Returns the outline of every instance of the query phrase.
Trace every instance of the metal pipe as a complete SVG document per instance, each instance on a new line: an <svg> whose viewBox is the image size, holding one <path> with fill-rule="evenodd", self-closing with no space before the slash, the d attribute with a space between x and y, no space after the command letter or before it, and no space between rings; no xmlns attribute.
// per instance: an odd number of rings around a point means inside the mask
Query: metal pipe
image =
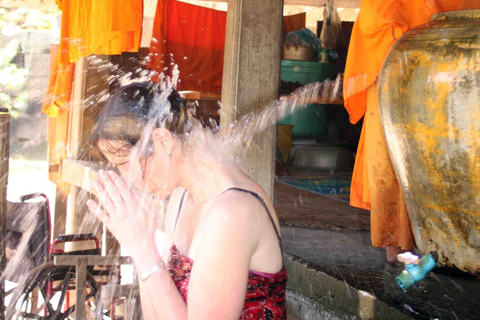
<svg viewBox="0 0 480 320"><path fill-rule="evenodd" d="M410 263L411 264L406 264L405 268L395 279L397 283L401 288L405 290L415 283L423 280L426 275L436 266L436 260L433 254L427 254L421 257L418 264Z"/></svg>

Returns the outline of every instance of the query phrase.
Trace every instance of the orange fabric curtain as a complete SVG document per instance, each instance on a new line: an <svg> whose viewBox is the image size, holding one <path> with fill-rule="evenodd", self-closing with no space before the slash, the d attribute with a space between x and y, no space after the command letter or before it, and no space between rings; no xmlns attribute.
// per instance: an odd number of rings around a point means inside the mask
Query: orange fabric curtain
<svg viewBox="0 0 480 320"><path fill-rule="evenodd" d="M62 63L72 63L77 61L81 57L85 57L92 54L102 54L111 55L120 54L123 52L137 52L139 48L140 43L143 19L143 0L124 0L120 1L110 0L57 0L57 4L62 11L62 22L60 47Z"/></svg>
<svg viewBox="0 0 480 320"><path fill-rule="evenodd" d="M190 90L206 92L220 92L222 83L224 55L226 22L227 14L225 12L172 0L158 0L150 50L150 60L148 64L149 68L172 76L172 65L176 64L180 72L179 77L180 81L177 86L177 90ZM300 14L287 19L285 24L290 30L297 30L305 27L305 14Z"/></svg>

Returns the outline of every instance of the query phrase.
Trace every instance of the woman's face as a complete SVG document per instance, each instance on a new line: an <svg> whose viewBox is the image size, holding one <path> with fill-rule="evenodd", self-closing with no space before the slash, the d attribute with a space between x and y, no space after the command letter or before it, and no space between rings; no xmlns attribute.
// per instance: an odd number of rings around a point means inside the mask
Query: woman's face
<svg viewBox="0 0 480 320"><path fill-rule="evenodd" d="M114 140L110 140L100 139L98 142L98 146L100 150L110 163L116 167L120 174L126 181L130 185L140 191L146 191L146 186L142 174L142 168L138 160L136 161L132 161L131 156L131 149L126 148L123 142Z"/></svg>
<svg viewBox="0 0 480 320"><path fill-rule="evenodd" d="M170 132L165 129L155 129L152 136L153 142L153 151L151 155L145 159L144 174L145 182L149 187L151 192L159 199L166 199L180 183L179 174L179 160L180 156L179 152L175 152L176 148L176 143Z"/></svg>
<svg viewBox="0 0 480 320"><path fill-rule="evenodd" d="M120 148L124 145L121 141L116 141L100 139L98 143L98 147L110 163L115 165L122 177L126 180L127 184L142 192L151 193L158 199L162 200L169 196L174 189L178 186L176 176L176 167L172 162L172 156L166 151L161 148L154 150L153 154L144 159L139 156L131 157L135 153L133 149ZM112 150L120 150L116 152L112 152Z"/></svg>

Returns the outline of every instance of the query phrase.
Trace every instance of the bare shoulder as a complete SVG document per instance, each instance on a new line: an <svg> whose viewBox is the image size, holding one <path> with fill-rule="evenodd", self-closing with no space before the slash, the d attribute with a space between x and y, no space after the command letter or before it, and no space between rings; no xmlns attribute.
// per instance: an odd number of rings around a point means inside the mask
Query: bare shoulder
<svg viewBox="0 0 480 320"><path fill-rule="evenodd" d="M264 224L261 213L262 205L251 194L228 191L217 198L203 208L202 216L192 245L194 253L206 247L211 248L220 245L223 249L228 248L228 251L246 254L245 259L250 259L261 241L262 231Z"/></svg>
<svg viewBox="0 0 480 320"><path fill-rule="evenodd" d="M266 207L271 215L272 207L267 195L260 195L258 192L241 189L231 189L226 192L213 201L206 209L208 211L206 214L209 224L222 225L222 227L229 227L239 231L239 227L243 227L246 232L261 232L261 228L265 222L269 220Z"/></svg>
<svg viewBox="0 0 480 320"><path fill-rule="evenodd" d="M194 242L195 251L203 247L213 247L221 244L220 252L224 253L227 247L229 252L235 252L237 256L243 253L243 258L248 259L248 269L269 272L274 272L279 269L281 253L278 243L278 237L279 225L272 205L267 196L259 194L253 191L253 193L233 189L224 193L205 208L204 217L198 229L198 236ZM272 220L275 226L272 227Z"/></svg>
<svg viewBox="0 0 480 320"><path fill-rule="evenodd" d="M263 197L256 192L243 189L238 189L234 188L236 189L231 189L225 192L215 200L212 204L212 209L216 212L234 213L239 212L246 214L249 212L254 213L259 210L264 208L263 204L265 200L264 201Z"/></svg>

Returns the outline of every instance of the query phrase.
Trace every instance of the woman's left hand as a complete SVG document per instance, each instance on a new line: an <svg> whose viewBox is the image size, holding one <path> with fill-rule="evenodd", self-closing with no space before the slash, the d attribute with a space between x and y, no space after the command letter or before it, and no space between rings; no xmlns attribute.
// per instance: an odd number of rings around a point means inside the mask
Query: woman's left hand
<svg viewBox="0 0 480 320"><path fill-rule="evenodd" d="M87 201L87 205L94 215L98 217L106 226L119 242L129 250L135 261L137 257L141 260L141 256L151 251L155 246L154 236L156 227L155 216L150 200L139 192L131 189L119 175L112 171L107 171L99 170L98 177L92 184L93 191L95 191L99 200L99 204L91 199Z"/></svg>

